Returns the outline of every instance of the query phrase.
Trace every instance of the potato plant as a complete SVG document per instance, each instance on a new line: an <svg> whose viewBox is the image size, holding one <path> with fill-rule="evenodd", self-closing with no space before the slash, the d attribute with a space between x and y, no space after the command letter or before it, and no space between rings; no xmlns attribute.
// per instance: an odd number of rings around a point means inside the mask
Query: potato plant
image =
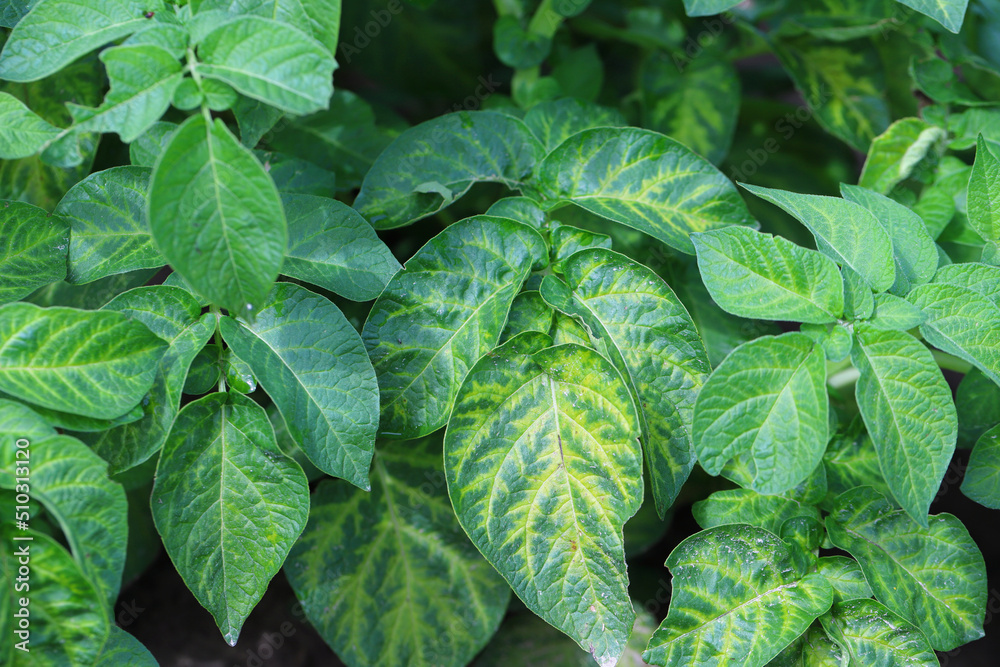
<svg viewBox="0 0 1000 667"><path fill-rule="evenodd" d="M3 540L0 665L157 665L145 646L115 623L115 600L162 546L192 596L216 619L218 641L237 646L243 626L280 570L321 638L351 667L499 665L939 665L939 656L985 636L988 564L960 518L931 510L959 447L972 448L960 492L987 508L1000 509L1000 14L989 0L857 0L802 3L776 0L498 0L493 2L340 0L0 0L0 536ZM669 573L669 605L647 609L644 582ZM672 544L662 572L640 564L644 551ZM669 522L679 511L691 514L702 530L678 535Z"/></svg>

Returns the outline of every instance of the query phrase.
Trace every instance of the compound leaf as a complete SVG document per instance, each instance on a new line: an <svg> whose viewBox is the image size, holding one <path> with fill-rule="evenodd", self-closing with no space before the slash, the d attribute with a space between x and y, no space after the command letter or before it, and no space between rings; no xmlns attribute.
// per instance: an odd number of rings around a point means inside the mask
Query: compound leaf
<svg viewBox="0 0 1000 667"><path fill-rule="evenodd" d="M205 36L198 46L199 60L195 69L202 77L222 81L248 97L259 100L290 113L301 115L327 108L332 91L334 59L322 44L297 28L275 20L243 15L223 24Z"/></svg>
<svg viewBox="0 0 1000 667"><path fill-rule="evenodd" d="M975 501L987 507L994 509L1000 509L1000 426L996 426L982 435L977 442L970 457L961 488L965 495Z"/></svg>
<svg viewBox="0 0 1000 667"><path fill-rule="evenodd" d="M743 184L744 188L765 200L779 207L800 221L813 233L819 250L833 259L841 266L853 269L875 292L884 292L892 286L895 280L892 242L888 232L868 210L853 202L833 197L802 194Z"/></svg>
<svg viewBox="0 0 1000 667"><path fill-rule="evenodd" d="M10 658L11 667L92 667L109 633L109 616L103 608L104 604L93 583L65 549L50 536L34 531L15 531L11 524L0 524L0 536L9 547L0 558L0 570L5 581L14 582L19 566L17 552L19 546L30 545L30 629L25 653L13 646L21 640L15 632L9 611L1 629L8 638L0 649L0 658ZM14 601L12 584L4 594L8 601ZM20 536L31 540L15 541Z"/></svg>
<svg viewBox="0 0 1000 667"><path fill-rule="evenodd" d="M108 462L113 475L143 463L161 448L175 420L180 404L182 390L192 361L211 337L216 327L216 317L209 313L202 315L200 306L195 298L179 287L158 285L132 289L112 299L103 309L121 313L130 319L144 324L155 334L167 342L168 346L159 362L149 395L140 404L142 415L139 420L95 434L80 434L81 438Z"/></svg>
<svg viewBox="0 0 1000 667"><path fill-rule="evenodd" d="M11 33L0 56L0 79L21 82L33 81L47 77L89 52L112 41L122 38L148 25L146 13L164 10L162 0L102 0L98 3L91 0L39 0L29 13L19 22Z"/></svg>
<svg viewBox="0 0 1000 667"><path fill-rule="evenodd" d="M867 599L857 599L835 603L830 613L820 618L823 627L847 653L851 665L878 665L882 667L938 667L939 663L925 636L914 626L875 600Z"/></svg>
<svg viewBox="0 0 1000 667"><path fill-rule="evenodd" d="M521 188L545 149L521 120L496 112L474 111L448 114L420 124L402 133L378 157L365 177L354 206L377 230L404 226L443 209L464 195L474 183L499 182L510 188Z"/></svg>
<svg viewBox="0 0 1000 667"><path fill-rule="evenodd" d="M0 201L0 304L17 300L32 293L37 288L63 280L66 276L66 261L70 239L69 225L62 218L48 214L45 210L22 202Z"/></svg>
<svg viewBox="0 0 1000 667"><path fill-rule="evenodd" d="M953 284L933 283L915 288L908 296L909 301L921 309L928 317L919 329L927 342L945 351L964 359L978 368L995 382L1000 384L1000 306L995 301L972 289Z"/></svg>
<svg viewBox="0 0 1000 667"><path fill-rule="evenodd" d="M726 524L747 524L763 528L776 535L780 534L781 526L786 520L797 517L807 517L818 521L820 518L819 509L789 497L777 495L762 495L748 489L733 489L713 493L706 499L695 503L691 509L694 517L703 530Z"/></svg>
<svg viewBox="0 0 1000 667"><path fill-rule="evenodd" d="M15 478L30 476L31 498L40 502L58 523L76 560L95 587L105 607L113 606L119 591L126 554L127 530L127 505L125 493L121 485L109 479L105 462L80 441L66 435L56 435L30 440L30 475L17 467L26 465L25 461L15 458L14 440L21 434L7 434L5 429L5 439L11 443L0 454L0 485L13 490ZM2 401L0 411L7 412L12 410L10 402Z"/></svg>
<svg viewBox="0 0 1000 667"><path fill-rule="evenodd" d="M692 429L695 399L711 370L706 351L690 316L668 285L651 270L624 256L605 249L589 249L575 253L563 265L563 282L554 276L546 276L541 286L541 293L548 303L566 314L581 319L628 383L638 410L650 480L658 512L662 518L673 502L695 463Z"/></svg>
<svg viewBox="0 0 1000 667"><path fill-rule="evenodd" d="M103 277L143 269L163 266L166 262L154 245L146 219L146 194L149 183L150 169L122 165L92 174L69 190L54 211L69 223L71 230L67 281L76 284L88 283Z"/></svg>
<svg viewBox="0 0 1000 667"><path fill-rule="evenodd" d="M124 143L132 143L149 129L169 108L174 92L183 79L182 66L170 51L154 44L115 46L102 52L100 58L105 66L111 86L100 108L92 108L71 104L67 105L75 123L74 131L117 132Z"/></svg>
<svg viewBox="0 0 1000 667"><path fill-rule="evenodd" d="M282 269L284 274L324 288L351 300L366 301L377 298L401 266L372 228L354 209L338 201L324 197L285 194L282 198L288 222L289 245Z"/></svg>

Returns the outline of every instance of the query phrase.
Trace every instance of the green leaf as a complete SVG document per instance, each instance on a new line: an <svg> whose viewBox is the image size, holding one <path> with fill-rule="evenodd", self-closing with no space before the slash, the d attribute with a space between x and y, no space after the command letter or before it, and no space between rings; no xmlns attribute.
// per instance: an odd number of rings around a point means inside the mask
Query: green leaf
<svg viewBox="0 0 1000 667"><path fill-rule="evenodd" d="M535 262L548 255L541 236L526 226L504 218L477 216L449 226L418 251L392 280L372 307L362 334L377 374L382 400L381 432L390 436L408 438L429 434L445 424L465 374L481 356L496 346L512 302Z"/></svg>
<svg viewBox="0 0 1000 667"><path fill-rule="evenodd" d="M248 364L237 356L233 354L231 350L227 350L224 354L223 363L225 370L225 381L228 387L243 394L250 394L257 390L257 380Z"/></svg>
<svg viewBox="0 0 1000 667"><path fill-rule="evenodd" d="M642 105L642 125L674 138L715 164L719 164L726 155L732 142L740 107L740 82L733 64L719 52L714 50L702 52L682 66L678 65L677 56L669 57L664 53L653 53L642 62L639 76Z"/></svg>
<svg viewBox="0 0 1000 667"><path fill-rule="evenodd" d="M589 231L568 225L559 224L550 230L549 241L551 248L552 270L560 274L565 273L565 266L570 257L580 251L592 248L599 248L612 249L612 240L609 236Z"/></svg>
<svg viewBox="0 0 1000 667"><path fill-rule="evenodd" d="M919 329L927 342L974 365L994 381L1000 384L1000 305L977 291L952 284L933 283L915 288L908 297L909 301L922 310L927 316L927 320Z"/></svg>
<svg viewBox="0 0 1000 667"><path fill-rule="evenodd" d="M516 17L507 15L499 17L494 24L493 37L493 47L498 59L506 66L516 69L527 69L536 67L543 63L548 56L552 45L551 35L540 34L524 28Z"/></svg>
<svg viewBox="0 0 1000 667"><path fill-rule="evenodd" d="M198 14L214 10L224 10L234 15L252 15L275 19L298 28L314 37L332 54L336 53L337 41L340 26L341 4L340 0L202 0L196 4Z"/></svg>
<svg viewBox="0 0 1000 667"><path fill-rule="evenodd" d="M781 493L794 487L808 477L820 462L828 439L828 400L826 392L826 361L822 348L801 333L789 333L779 336L766 336L744 344L734 350L715 371L698 395L694 417L694 441L699 461L709 474L718 475L729 460L745 454L750 457L753 490L765 494Z"/></svg>
<svg viewBox="0 0 1000 667"><path fill-rule="evenodd" d="M25 203L0 201L0 304L23 298L39 287L63 280L66 276L66 259L70 237L68 224L60 217L50 215L42 209Z"/></svg>
<svg viewBox="0 0 1000 667"><path fill-rule="evenodd" d="M153 167L168 143L171 136L178 126L174 123L159 121L148 128L149 129L128 146L131 164L139 167Z"/></svg>
<svg viewBox="0 0 1000 667"><path fill-rule="evenodd" d="M537 231L542 232L549 229L549 224L546 213L534 200L523 196L513 196L500 199L493 203L487 210L486 215L509 218L527 225Z"/></svg>
<svg viewBox="0 0 1000 667"><path fill-rule="evenodd" d="M5 635L4 644L0 651L0 658L10 650L10 667L92 667L108 636L110 623L103 601L92 583L63 547L50 536L34 531L18 532L7 522L0 524L0 537L8 546L0 560L0 569L6 582L13 582L18 572L17 548L27 545L30 550L30 592L29 601L30 625L24 652L17 649L16 644L23 640L14 632L14 619L8 616L0 629ZM18 603L13 586L8 586L4 596L12 607ZM29 538L24 541L13 541L17 538Z"/></svg>
<svg viewBox="0 0 1000 667"><path fill-rule="evenodd" d="M141 404L136 406L123 415L114 419L99 419L57 411L35 405L31 405L31 410L39 415L51 426L67 431L74 431L79 436L86 433L103 431L123 424L127 424L136 421L142 417L143 413ZM10 398L5 394L0 393L0 397Z"/></svg>
<svg viewBox="0 0 1000 667"><path fill-rule="evenodd" d="M962 523L949 513L932 516L927 526L920 526L903 511L893 508L883 496L870 487L861 487L839 496L826 521L831 542L857 558L876 597L890 609L919 627L936 650L947 651L982 637L987 593L986 567L981 553Z"/></svg>
<svg viewBox="0 0 1000 667"><path fill-rule="evenodd" d="M185 277L196 290L218 305L240 314L257 308L278 275L287 243L286 223L279 196L271 179L250 152L239 144L220 119L210 124L203 115L194 115L173 133L153 172L149 190L148 207L151 232L157 246L172 266Z"/></svg>
<svg viewBox="0 0 1000 667"><path fill-rule="evenodd" d="M547 334L551 331L553 324L553 310L544 300L538 291L526 291L518 294L513 300L507 320L500 339L501 344L521 333L532 331Z"/></svg>
<svg viewBox="0 0 1000 667"><path fill-rule="evenodd" d="M572 344L549 348L548 336L527 332L477 362L462 385L445 438L445 468L450 496L460 523L489 562L500 572L529 609L576 641L603 666L613 666L623 652L636 615L628 598L622 526L639 508L642 498L642 453L638 442L639 426L629 391L614 366L595 352Z"/></svg>
<svg viewBox="0 0 1000 667"><path fill-rule="evenodd" d="M621 113L616 110L589 103L573 98L564 98L554 101L543 102L532 107L524 116L524 122L527 126L545 147L546 152L550 152L574 134L589 129L599 127L622 127L627 124Z"/></svg>
<svg viewBox="0 0 1000 667"><path fill-rule="evenodd" d="M579 251L567 260L563 268L564 283L554 276L546 276L541 285L541 295L549 304L566 314L580 319L626 381L638 409L643 446L658 514L663 517L690 474L695 462L692 434L695 398L707 379L711 369L704 346L688 313L667 284L648 268L624 256L602 248Z"/></svg>
<svg viewBox="0 0 1000 667"><path fill-rule="evenodd" d="M111 86L103 104L96 109L74 105L68 105L75 122L74 131L117 132L125 144L134 141L160 119L170 105L173 94L183 77L182 67L173 54L159 46L149 44L145 45L124 45L103 51L100 57L106 68Z"/></svg>
<svg viewBox="0 0 1000 667"><path fill-rule="evenodd" d="M214 618L228 644L235 645L243 623L264 592L306 524L309 508L308 483L300 467L278 450L272 428L262 407L239 394L215 393L185 406L178 416L159 460L151 501L154 521L169 555L188 588Z"/></svg>
<svg viewBox="0 0 1000 667"><path fill-rule="evenodd" d="M880 329L899 331L908 331L924 323L927 319L927 315L921 309L902 298L884 293L874 296L874 313L868 322L869 326Z"/></svg>
<svg viewBox="0 0 1000 667"><path fill-rule="evenodd" d="M980 437L994 426L1000 424L1000 387L979 370L974 368L964 376L958 386L955 399L959 425L958 448L972 448Z"/></svg>
<svg viewBox="0 0 1000 667"><path fill-rule="evenodd" d="M944 266L939 269L934 278L934 283L953 285L969 289L984 296L1000 306L1000 266L993 266L977 263L963 263Z"/></svg>
<svg viewBox="0 0 1000 667"><path fill-rule="evenodd" d="M378 388L375 375L359 335L335 305L325 298L293 284L277 283L264 302L254 322L223 317L220 326L223 337L235 354L248 364L283 416L293 437L316 467L331 475L343 478L363 489L369 488L368 476L378 418Z"/></svg>
<svg viewBox="0 0 1000 667"><path fill-rule="evenodd" d="M842 493L859 486L871 486L888 497L893 497L881 470L877 451L858 418L847 432L838 433L832 438L824 455L824 464L828 488L828 499L834 499ZM825 509L829 507L828 502L823 505Z"/></svg>
<svg viewBox="0 0 1000 667"><path fill-rule="evenodd" d="M976 156L968 186L968 210L969 222L985 241L1000 242L1000 162L990 149L981 133L978 138Z"/></svg>
<svg viewBox="0 0 1000 667"><path fill-rule="evenodd" d="M883 292L893 285L895 278L892 243L889 233L870 212L857 204L843 199L814 195L807 195L743 184L745 189L779 207L800 221L813 233L819 250L836 261L841 266L856 271L875 292Z"/></svg>
<svg viewBox="0 0 1000 667"><path fill-rule="evenodd" d="M778 537L761 528L738 524L717 527L692 535L675 548L665 563L672 573L672 594L667 617L653 636L643 657L651 665L689 664L702 666L739 664L751 667L761 667L808 628L812 621L831 606L833 592L830 584L820 575L800 576L794 566L787 545Z"/></svg>
<svg viewBox="0 0 1000 667"><path fill-rule="evenodd" d="M851 268L843 267L842 273L844 288L844 300L845 304L844 313L846 319L853 321L869 319L873 314L875 306L874 297L871 288L864 278Z"/></svg>
<svg viewBox="0 0 1000 667"><path fill-rule="evenodd" d="M701 276L712 298L723 310L740 317L818 323L834 322L844 313L844 295L842 281L837 265L831 259L816 251L803 248L779 236L773 236L742 227L729 227L692 235Z"/></svg>
<svg viewBox="0 0 1000 667"><path fill-rule="evenodd" d="M41 440L57 435L57 431L33 409L19 402L6 398L0 398L0 437L7 439L12 439L24 438L30 441Z"/></svg>
<svg viewBox="0 0 1000 667"><path fill-rule="evenodd" d="M327 108L332 91L333 71L336 65L332 56L322 44L297 28L274 20L250 16L241 16L218 27L207 35L198 46L199 61L195 69L202 77L222 81L248 97L259 100L290 113L303 115Z"/></svg>
<svg viewBox="0 0 1000 667"><path fill-rule="evenodd" d="M788 497L775 495L762 495L747 489L733 489L713 493L706 499L695 503L692 507L694 518L703 529L707 529L726 524L747 524L763 528L776 535L780 534L782 524L787 520L796 517L807 517L816 520L820 519L819 509Z"/></svg>
<svg viewBox="0 0 1000 667"><path fill-rule="evenodd" d="M0 6L0 27L9 28L14 28L19 21L29 12L37 0L5 0Z"/></svg>
<svg viewBox="0 0 1000 667"><path fill-rule="evenodd" d="M350 92L337 89L330 100L330 109L302 118L288 118L272 134L268 143L274 149L306 159L324 169L335 173L339 189L352 189L360 186L365 175L384 148L391 142L392 136L389 132L377 127L374 113L369 105L361 98Z"/></svg>
<svg viewBox="0 0 1000 667"><path fill-rule="evenodd" d="M39 0L32 10L19 22L10 35L0 57L0 79L21 82L33 81L47 77L89 52L110 42L124 37L148 25L147 12L164 11L162 0L102 0L96 3L91 0Z"/></svg>
<svg viewBox="0 0 1000 667"><path fill-rule="evenodd" d="M240 95L232 110L240 131L241 143L248 148L254 148L264 136L269 134L284 117L284 112L259 101Z"/></svg>
<svg viewBox="0 0 1000 667"><path fill-rule="evenodd" d="M926 514L954 451L957 437L957 418L950 388L928 349L907 333L878 330L859 323L855 328L856 342L851 354L853 363L860 373L856 388L857 403L878 454L880 467L895 500L920 524L926 526Z"/></svg>
<svg viewBox="0 0 1000 667"><path fill-rule="evenodd" d="M889 291L899 296L905 296L913 286L928 282L934 275L938 265L937 249L922 219L915 213L903 205L873 191L857 186L841 184L841 193L844 198L866 208L886 230L890 236L894 253L895 281Z"/></svg>
<svg viewBox="0 0 1000 667"><path fill-rule="evenodd" d="M93 667L119 667L124 664L130 667L158 667L159 664L150 652L133 636L116 625L112 625L106 642Z"/></svg>
<svg viewBox="0 0 1000 667"><path fill-rule="evenodd" d="M82 311L66 308L43 308L27 303L13 303L0 308L0 368L0 390L29 402L53 409L95 418L113 419L127 412L139 402L152 385L157 366L167 344L141 324L116 313Z"/></svg>
<svg viewBox="0 0 1000 667"><path fill-rule="evenodd" d="M892 120L885 67L880 64L880 56L873 39L858 39L842 43L832 43L817 39L809 35L768 37L768 42L793 80L808 105L808 110L824 129L857 150L866 151L873 139L887 128ZM779 131L795 131L802 124L797 120L792 124L787 116Z"/></svg>
<svg viewBox="0 0 1000 667"><path fill-rule="evenodd" d="M822 325L804 324L800 327L800 331L822 347L828 361L837 363L847 358L853 345L853 334L843 323Z"/></svg>
<svg viewBox="0 0 1000 667"><path fill-rule="evenodd" d="M859 182L860 186L882 194L888 194L894 186L910 177L924 160L935 155L938 146L947 136L947 132L941 128L933 126L918 118L905 118L895 122L872 142Z"/></svg>
<svg viewBox="0 0 1000 667"><path fill-rule="evenodd" d="M825 577L834 589L834 603L855 599L872 597L873 593L858 562L850 558L842 556L830 556L817 559L817 572Z"/></svg>
<svg viewBox="0 0 1000 667"><path fill-rule="evenodd" d="M221 357L223 352L220 345L210 343L201 349L191 362L183 388L183 393L196 396L211 392L218 386L218 382L221 376Z"/></svg>
<svg viewBox="0 0 1000 667"><path fill-rule="evenodd" d="M0 92L0 159L9 160L23 158L36 154L51 142L60 136L61 130L30 110L18 99L6 93Z"/></svg>
<svg viewBox="0 0 1000 667"><path fill-rule="evenodd" d="M140 420L114 428L100 434L79 436L107 461L113 474L129 469L147 460L161 448L176 418L188 369L197 353L211 337L215 329L216 319L211 313L201 314L201 308L195 298L180 288L163 285L135 288L112 299L103 309L120 313L130 319L143 324L169 345L159 361L151 389L141 404L142 416Z"/></svg>
<svg viewBox="0 0 1000 667"><path fill-rule="evenodd" d="M896 0L899 2L932 18L951 32L957 34L961 29L968 4L968 0Z"/></svg>
<svg viewBox="0 0 1000 667"><path fill-rule="evenodd" d="M979 503L992 509L1000 509L1000 426L996 426L981 436L971 454L962 484L961 489L966 496Z"/></svg>
<svg viewBox="0 0 1000 667"><path fill-rule="evenodd" d="M372 228L355 210L336 200L308 195L294 195L284 194L282 198L288 222L289 245L282 269L284 274L318 286L355 301L367 301L377 298L401 266Z"/></svg>
<svg viewBox="0 0 1000 667"><path fill-rule="evenodd" d="M709 16L724 12L739 4L739 0L684 0L684 5L687 15L692 17L705 16Z"/></svg>
<svg viewBox="0 0 1000 667"><path fill-rule="evenodd" d="M533 186L550 208L563 203L573 203L595 214L637 229L685 253L695 252L689 234L735 224L755 226L755 222L732 183L712 165L675 140L652 131L635 128L595 128L572 136L549 154L537 167Z"/></svg>
<svg viewBox="0 0 1000 667"><path fill-rule="evenodd" d="M106 276L147 268L162 267L166 262L154 245L146 219L146 193L149 183L150 170L138 167L121 166L92 174L76 185L65 195L54 212L69 223L71 230L69 249L69 273L66 281L77 284L88 283Z"/></svg>
<svg viewBox="0 0 1000 667"><path fill-rule="evenodd" d="M119 484L109 479L105 462L81 442L68 436L56 435L30 441L30 486L32 498L41 502L49 514L57 521L76 560L95 587L105 607L112 607L119 591L125 559L125 547L127 539L127 505L124 491ZM28 476L17 466L24 466L26 462L15 458L16 448L8 445L0 456L0 486L15 489L15 478ZM12 445L19 434L7 437Z"/></svg>
<svg viewBox="0 0 1000 667"><path fill-rule="evenodd" d="M812 624L807 631L785 649L769 663L767 667L845 667L847 663L842 647L828 636L818 621Z"/></svg>
<svg viewBox="0 0 1000 667"><path fill-rule="evenodd" d="M846 652L851 665L878 665L882 667L938 667L939 662L923 634L915 627L875 600L865 598L835 603L830 613L821 618L822 626Z"/></svg>
<svg viewBox="0 0 1000 667"><path fill-rule="evenodd" d="M455 518L441 471L441 440L393 445L376 453L371 494L336 481L323 481L314 493L309 524L290 555L284 570L311 622L339 656L351 665L465 666L486 643L503 618L511 591L505 582L470 543Z"/></svg>
<svg viewBox="0 0 1000 667"><path fill-rule="evenodd" d="M484 111L450 113L404 131L381 153L366 176L354 206L377 230L404 226L443 209L464 195L474 183L499 182L512 189L521 188L545 150L523 122L505 114Z"/></svg>

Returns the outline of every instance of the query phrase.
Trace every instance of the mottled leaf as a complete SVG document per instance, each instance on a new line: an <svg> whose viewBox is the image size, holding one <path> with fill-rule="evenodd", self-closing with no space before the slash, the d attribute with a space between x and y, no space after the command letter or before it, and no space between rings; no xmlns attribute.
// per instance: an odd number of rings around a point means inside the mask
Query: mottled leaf
<svg viewBox="0 0 1000 667"><path fill-rule="evenodd" d="M683 252L695 252L689 234L734 224L757 225L732 183L710 163L675 140L652 131L635 128L597 128L575 134L549 154L539 165L532 185L551 207L564 203L573 203L595 214L637 229Z"/></svg>
<svg viewBox="0 0 1000 667"><path fill-rule="evenodd" d="M287 560L285 571L310 620L331 647L350 665L465 666L483 646L503 619L511 589L471 544L458 523L447 496L444 476L440 473L441 449L440 440L392 445L376 453L370 494L334 480L322 482L314 493L309 524Z"/></svg>
<svg viewBox="0 0 1000 667"><path fill-rule="evenodd" d="M982 637L987 594L986 567L982 555L966 529L956 517L946 513L932 516L926 526L919 525L902 510L897 510L880 494L870 487L861 487L839 496L826 521L829 537L834 544L856 557L877 599L921 629L935 649L946 651Z"/></svg>
<svg viewBox="0 0 1000 667"><path fill-rule="evenodd" d="M672 573L672 593L667 617L653 636L643 658L652 665L682 665L700 666L741 664L750 667L762 667L809 627L814 619L830 608L833 592L831 586L821 575L813 574L803 577L796 571L787 545L778 537L761 528L744 525L726 525L700 532L688 538L675 548L665 563Z"/></svg>
<svg viewBox="0 0 1000 667"><path fill-rule="evenodd" d="M548 336L529 332L515 338L477 363L463 383L445 438L445 468L450 496L460 522L474 543L531 610L575 640L604 667L613 666L624 651L635 616L627 591L622 525L638 510L642 499L642 463L638 421L629 391L614 367L594 351L571 344L548 348Z"/></svg>
<svg viewBox="0 0 1000 667"><path fill-rule="evenodd" d="M42 209L25 203L0 201L0 304L23 298L39 287L63 280L66 276L66 263L69 241L69 226L62 218L50 215Z"/></svg>
<svg viewBox="0 0 1000 667"><path fill-rule="evenodd" d="M393 278L371 309L362 335L378 377L382 401L381 431L386 435L408 438L429 434L446 423L461 382L471 365L497 344L513 299L535 263L548 254L541 237L527 226L507 219L478 215L450 226L420 249Z"/></svg>

